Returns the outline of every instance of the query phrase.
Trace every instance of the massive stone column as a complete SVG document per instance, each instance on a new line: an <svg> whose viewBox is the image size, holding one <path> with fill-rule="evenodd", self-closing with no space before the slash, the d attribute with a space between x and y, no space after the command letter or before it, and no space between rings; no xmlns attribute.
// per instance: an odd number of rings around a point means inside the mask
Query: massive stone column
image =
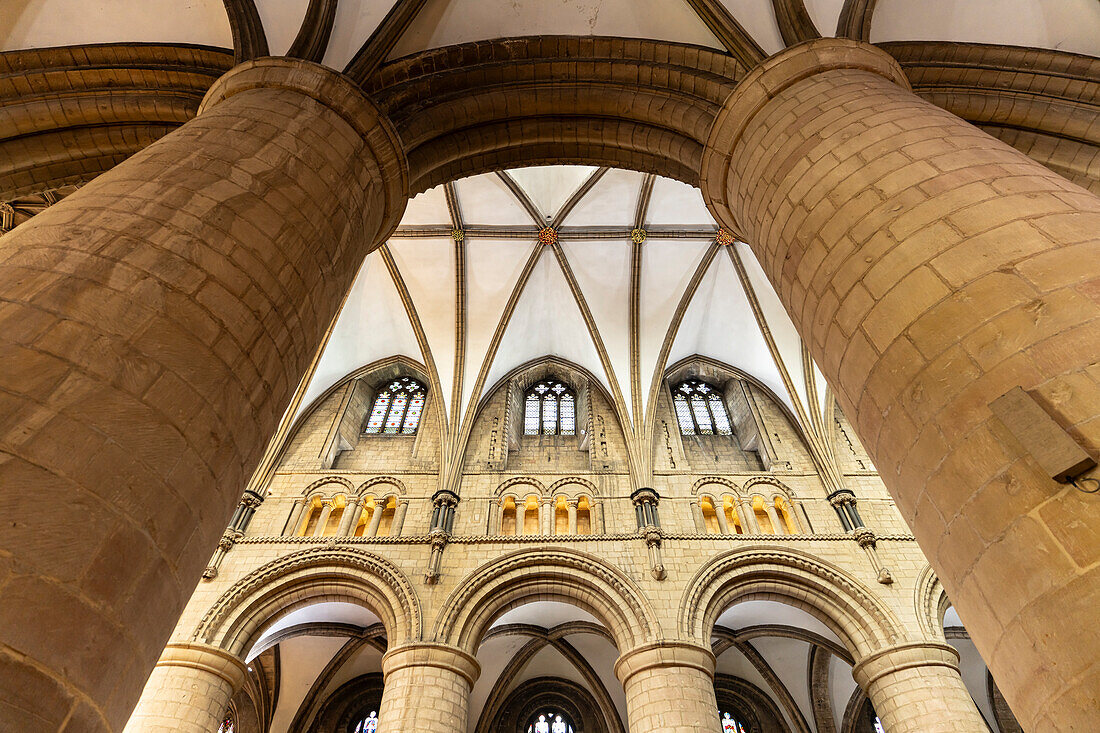
<svg viewBox="0 0 1100 733"><path fill-rule="evenodd" d="M1100 596L1100 500L1051 479L997 419L988 405L1017 386L1030 393L1075 440L1095 455L1100 442L1100 376L1096 364L1100 330L1100 199L959 119L913 95L897 62L874 47L842 39L822 39L790 48L750 72L726 102L713 127L703 164L702 186L712 212L748 242L835 392L1023 726L1029 730L1073 730L1094 724L1100 681L1100 634L1091 633Z"/></svg>
<svg viewBox="0 0 1100 733"><path fill-rule="evenodd" d="M247 673L246 665L236 657L222 649L203 644L168 644L156 665L138 704L125 729L126 733L211 733L218 730L233 696L243 683Z"/></svg>
<svg viewBox="0 0 1100 733"><path fill-rule="evenodd" d="M197 117L0 239L0 533L0 718L17 729L53 731L67 718L86 731L121 729L241 495L242 489L364 256L396 225L405 204L407 172L399 141L375 107L344 76L299 60L263 59L237 67L212 86ZM18 701L30 691L41 701L32 720ZM44 496L66 497L47 512Z"/></svg>
<svg viewBox="0 0 1100 733"><path fill-rule="evenodd" d="M467 730L469 694L480 673L480 666L474 657L454 647L428 643L406 645L392 649L385 654L382 661L384 680L383 696L379 713L379 733L400 733L415 731L419 733L450 733Z"/></svg>
<svg viewBox="0 0 1100 733"><path fill-rule="evenodd" d="M719 719L714 687L715 657L710 650L692 644L659 642L642 646L622 654L615 665L615 673L623 685L627 704L628 728L631 733L693 733L717 729Z"/></svg>
<svg viewBox="0 0 1100 733"><path fill-rule="evenodd" d="M870 699L886 731L890 733L985 733L989 729L960 677L958 652L946 644L931 643L900 645L871 654L856 663L852 674Z"/></svg>

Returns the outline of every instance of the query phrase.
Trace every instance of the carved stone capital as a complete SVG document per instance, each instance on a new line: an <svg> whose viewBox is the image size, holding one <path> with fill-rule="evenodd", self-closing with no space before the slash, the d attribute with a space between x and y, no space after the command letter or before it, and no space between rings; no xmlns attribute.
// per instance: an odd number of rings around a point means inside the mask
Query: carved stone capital
<svg viewBox="0 0 1100 733"><path fill-rule="evenodd" d="M874 548L876 544L876 537L873 531L866 527L860 527L852 531L852 536L860 546L865 549L869 547Z"/></svg>

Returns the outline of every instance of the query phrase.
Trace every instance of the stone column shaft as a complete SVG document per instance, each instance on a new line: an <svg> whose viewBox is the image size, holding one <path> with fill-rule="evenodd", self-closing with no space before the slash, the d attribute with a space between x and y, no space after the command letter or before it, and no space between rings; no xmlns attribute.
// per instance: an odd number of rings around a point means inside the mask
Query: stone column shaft
<svg viewBox="0 0 1100 733"><path fill-rule="evenodd" d="M872 46L842 39L820 39L792 47L756 67L739 84L716 119L705 151L701 183L710 210L749 244L866 448L1025 730L1069 730L1094 726L1100 683L1100 635L1080 632L1093 626L1100 583L1100 516L1096 498L1054 481L995 416L989 404L1019 387L1051 416L1057 427L1095 457L1100 451L1100 396L1095 366L1100 335L1100 198L909 91L904 73L894 59Z"/></svg>
<svg viewBox="0 0 1100 733"><path fill-rule="evenodd" d="M376 500L366 534L366 536L371 537L377 536L385 506L384 505L384 500Z"/></svg>
<svg viewBox="0 0 1100 733"><path fill-rule="evenodd" d="M578 504L577 500L570 500L567 502L568 522L568 534L573 535L577 534L577 526L578 522L577 518Z"/></svg>
<svg viewBox="0 0 1100 733"><path fill-rule="evenodd" d="M853 669L853 675L870 699L886 731L890 733L984 733L988 728L960 676L957 652L948 644L903 644L874 653L860 660Z"/></svg>
<svg viewBox="0 0 1100 733"><path fill-rule="evenodd" d="M725 515L724 508L720 503L713 504L720 533L724 535L730 534L730 530L727 516Z"/></svg>
<svg viewBox="0 0 1100 733"><path fill-rule="evenodd" d="M400 536L403 530L403 526L408 508L408 500L398 500L391 531L391 536Z"/></svg>
<svg viewBox="0 0 1100 733"><path fill-rule="evenodd" d="M765 511L768 516L773 528L773 534L778 535L787 535L785 523L782 522L777 511L772 503L765 502Z"/></svg>
<svg viewBox="0 0 1100 733"><path fill-rule="evenodd" d="M658 642L624 653L615 664L615 673L623 685L627 702L628 728L631 733L694 733L717 730L719 718L714 689L715 658L709 650L689 644Z"/></svg>
<svg viewBox="0 0 1100 733"><path fill-rule="evenodd" d="M419 733L450 733L467 730L469 694L480 673L480 667L475 658L456 648L437 644L415 644L393 648L382 659L384 687L379 716L379 733L400 733L415 731Z"/></svg>
<svg viewBox="0 0 1100 733"><path fill-rule="evenodd" d="M322 503L322 505L317 524L314 529L313 536L318 537L323 536L330 517L333 510L333 505L329 502Z"/></svg>
<svg viewBox="0 0 1100 733"><path fill-rule="evenodd" d="M348 536L359 516L361 507L359 498L356 497L349 500L344 509L337 532L337 536Z"/></svg>
<svg viewBox="0 0 1100 733"><path fill-rule="evenodd" d="M288 520L284 535L288 536L292 536L296 535L301 525L303 514L306 504L303 498L295 499L292 511Z"/></svg>
<svg viewBox="0 0 1100 733"><path fill-rule="evenodd" d="M553 534L554 514L554 507L549 499L540 500L539 506L540 528L540 534L545 535Z"/></svg>
<svg viewBox="0 0 1100 733"><path fill-rule="evenodd" d="M168 644L156 665L137 706L125 728L125 733L210 733L217 730L229 707L230 700L243 683L247 674L246 665L240 659L220 648L198 643Z"/></svg>
<svg viewBox="0 0 1100 733"><path fill-rule="evenodd" d="M699 501L692 501L691 506L694 525L697 533L706 533L707 531L705 520Z"/></svg>
<svg viewBox="0 0 1100 733"><path fill-rule="evenodd" d="M750 502L746 499L740 499L737 505L742 518L744 528L747 533L754 534L761 534L761 529L757 522L754 510Z"/></svg>
<svg viewBox="0 0 1100 733"><path fill-rule="evenodd" d="M126 720L297 385L365 255L392 231L405 205L407 173L400 142L373 104L348 79L318 65L294 59L261 59L238 67L213 84L196 117L0 239L0 480L2 513L22 520L0 524L0 555L6 556L0 616L0 718L19 728L22 713L8 705L22 690L51 685L92 711L82 730L118 730ZM58 702L31 729L56 729L73 704ZM63 492L67 500L48 513L35 505L46 492Z"/></svg>

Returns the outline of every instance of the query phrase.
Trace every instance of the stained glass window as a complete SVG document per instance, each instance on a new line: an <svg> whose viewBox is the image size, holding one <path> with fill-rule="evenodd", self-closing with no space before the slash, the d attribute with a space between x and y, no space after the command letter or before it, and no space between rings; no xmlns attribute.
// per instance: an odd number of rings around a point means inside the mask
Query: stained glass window
<svg viewBox="0 0 1100 733"><path fill-rule="evenodd" d="M732 435L733 431L730 420L721 396L716 388L699 380L687 380L677 385L673 390L673 401L678 424L683 435Z"/></svg>
<svg viewBox="0 0 1100 733"><path fill-rule="evenodd" d="M217 733L234 733L235 726L231 714L227 714L220 726Z"/></svg>
<svg viewBox="0 0 1100 733"><path fill-rule="evenodd" d="M876 716L874 723L875 733L886 733L881 723L880 719Z"/></svg>
<svg viewBox="0 0 1100 733"><path fill-rule="evenodd" d="M353 733L376 733L378 723L377 712L373 710L368 717L360 720L356 724L352 729Z"/></svg>
<svg viewBox="0 0 1100 733"><path fill-rule="evenodd" d="M725 712L721 714L720 724L722 733L747 733L747 729L743 722L739 720L737 715Z"/></svg>
<svg viewBox="0 0 1100 733"><path fill-rule="evenodd" d="M403 435L412 435L416 433L422 414L426 399L426 390L418 381L407 377L401 377L388 383L377 392L363 432L370 434Z"/></svg>
<svg viewBox="0 0 1100 733"><path fill-rule="evenodd" d="M576 435L576 405L574 392L557 380L542 380L535 385L525 394L524 435Z"/></svg>
<svg viewBox="0 0 1100 733"><path fill-rule="evenodd" d="M523 729L524 733L574 733L574 727L572 721L566 714L559 710L549 709L544 709L533 715L529 720L527 726Z"/></svg>

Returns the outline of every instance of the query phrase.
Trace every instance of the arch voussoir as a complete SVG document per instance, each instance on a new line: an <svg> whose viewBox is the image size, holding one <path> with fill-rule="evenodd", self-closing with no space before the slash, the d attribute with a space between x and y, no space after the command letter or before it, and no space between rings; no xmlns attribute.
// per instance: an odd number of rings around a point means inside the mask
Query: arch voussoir
<svg viewBox="0 0 1100 733"><path fill-rule="evenodd" d="M777 551L771 548L751 548L720 554L699 571L688 586L681 602L678 629L681 635L702 644L709 644L715 623L722 612L735 603L750 600L772 600L802 609L821 620L842 639L853 657L858 658L874 650L896 642L903 636L902 625L893 612L881 604L860 582L843 571L807 554L790 550Z"/></svg>
<svg viewBox="0 0 1100 733"><path fill-rule="evenodd" d="M422 630L421 609L411 583L398 568L386 559L356 548L326 546L299 551L273 561L259 568L235 583L216 601L201 619L191 639L220 647L238 655L243 655L265 629L278 618L301 606L328 601L343 601L365 606L377 614L386 630L388 642L392 645L420 638Z"/></svg>
<svg viewBox="0 0 1100 733"><path fill-rule="evenodd" d="M547 548L535 550L521 550L504 556L473 571L450 595L436 621L433 637L439 642L453 645L473 653L493 620L508 610L535 601L559 601L574 605L593 614L605 624L620 650L627 650L659 636L658 622L655 613L637 585L624 574L591 555L561 548Z"/></svg>

